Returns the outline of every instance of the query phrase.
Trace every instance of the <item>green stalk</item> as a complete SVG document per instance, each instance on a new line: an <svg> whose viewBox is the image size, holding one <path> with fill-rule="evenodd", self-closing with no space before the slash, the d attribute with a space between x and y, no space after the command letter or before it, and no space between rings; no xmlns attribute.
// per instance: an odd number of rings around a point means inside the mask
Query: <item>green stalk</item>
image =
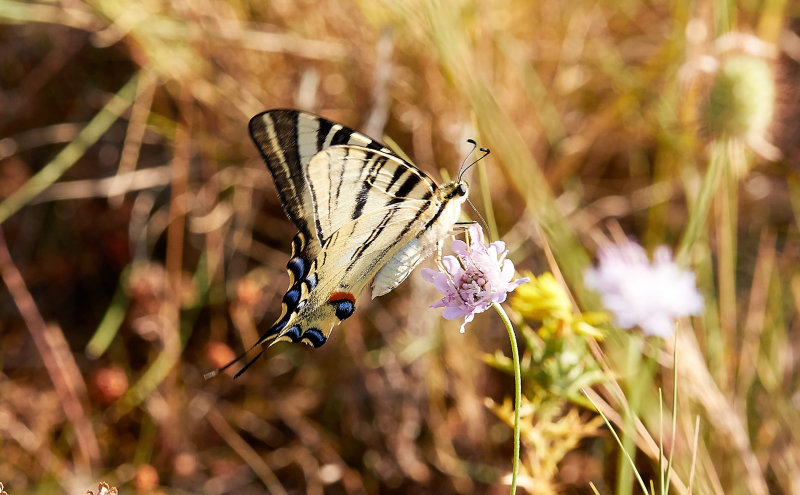
<svg viewBox="0 0 800 495"><path fill-rule="evenodd" d="M131 106L136 94L138 75L137 73L122 87L80 132L77 137L59 152L53 159L16 191L0 203L0 224L6 220L59 178L82 157L91 146L95 144L114 122Z"/></svg>
<svg viewBox="0 0 800 495"><path fill-rule="evenodd" d="M649 493L647 486L641 476L637 469L635 469L635 462L628 451L625 448L621 440L609 419L600 408L584 390L583 392L586 397L591 403L602 418L615 440L622 450L625 457L632 467L640 487L645 495Z"/></svg>
<svg viewBox="0 0 800 495"><path fill-rule="evenodd" d="M676 330L673 343L673 383L672 406L672 426L670 452L666 472L667 477L665 482L662 482L662 491L663 495L669 495L671 473L675 448L675 440L677 436L677 423L678 383L678 373L677 369L678 361L677 348L678 334L680 327L676 325ZM691 488L688 492L691 493Z"/></svg>
<svg viewBox="0 0 800 495"><path fill-rule="evenodd" d="M521 373L518 348L515 333L512 325L506 313L500 304L493 303L494 308L500 316L508 332L511 346L514 370L515 390L514 423L514 447L511 489L510 494L514 495L516 491L519 464L520 442L520 429L519 425L520 421L521 387Z"/></svg>
<svg viewBox="0 0 800 495"><path fill-rule="evenodd" d="M707 218L713 196L719 187L722 173L727 162L727 155L726 150L727 142L715 141L711 146L710 164L702 183L697 199L690 204L690 215L686 231L678 250L676 257L677 263L682 266L688 266L690 250L700 237L702 230Z"/></svg>

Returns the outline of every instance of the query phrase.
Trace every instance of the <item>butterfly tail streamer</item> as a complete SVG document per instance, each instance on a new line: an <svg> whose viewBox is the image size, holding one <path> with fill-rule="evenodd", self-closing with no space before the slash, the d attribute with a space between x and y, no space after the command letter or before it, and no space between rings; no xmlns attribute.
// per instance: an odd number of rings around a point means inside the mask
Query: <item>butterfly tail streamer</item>
<svg viewBox="0 0 800 495"><path fill-rule="evenodd" d="M203 375L206 380L214 377L228 369L234 364L242 360L258 346L262 346L262 350L248 362L234 375L234 379L240 376L261 357L266 348L281 340L292 340L294 330L292 328L286 329L286 325L293 315L299 303L301 291L301 286L307 274L307 258L303 252L306 244L305 237L302 233L297 233L292 242L292 255L286 267L290 277L290 286L283 298L283 310L281 315L261 336L258 341L245 351L221 367Z"/></svg>
<svg viewBox="0 0 800 495"><path fill-rule="evenodd" d="M255 344L223 366L212 371L208 372L203 375L204 379L208 380L223 372L239 361L241 361L250 354L252 350L258 346L262 346L262 350L254 357L249 361L234 375L234 380L240 376L262 356L266 348L265 344L269 342L269 347L276 342L276 337L278 337L283 326L278 325L282 322L279 320L272 325L261 337Z"/></svg>

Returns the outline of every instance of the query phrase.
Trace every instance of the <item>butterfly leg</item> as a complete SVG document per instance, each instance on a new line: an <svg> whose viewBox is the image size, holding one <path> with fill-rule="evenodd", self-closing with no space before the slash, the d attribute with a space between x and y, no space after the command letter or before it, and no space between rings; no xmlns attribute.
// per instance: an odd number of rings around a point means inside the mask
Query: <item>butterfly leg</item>
<svg viewBox="0 0 800 495"><path fill-rule="evenodd" d="M458 236L460 234L464 234L464 240L467 245L468 252L472 242L470 231L470 227L478 223L473 221L471 222L458 222L454 224L450 231L450 235L454 236Z"/></svg>
<svg viewBox="0 0 800 495"><path fill-rule="evenodd" d="M472 225L478 222L456 222L451 228L449 234L451 236L457 236L460 234L464 233L467 239L469 239L469 229Z"/></svg>
<svg viewBox="0 0 800 495"><path fill-rule="evenodd" d="M458 222L450 229L449 236L455 237L463 233L467 247L468 254L471 243L469 228L476 222ZM446 268L443 263L442 256L443 239L436 243L436 251L435 262L440 271L446 275L453 286L458 287L450 272ZM462 268L465 268L460 257L455 258L462 264Z"/></svg>
<svg viewBox="0 0 800 495"><path fill-rule="evenodd" d="M444 273L448 273L443 263L442 252L443 245L443 241L439 240L436 244L435 262L439 270Z"/></svg>
<svg viewBox="0 0 800 495"><path fill-rule="evenodd" d="M468 228L475 222L458 222L453 225L448 234L448 237L455 237L463 233L468 247L469 249L470 241ZM438 268L444 273L448 273L442 262L442 254L443 240L439 240L436 244L436 252L435 261Z"/></svg>
<svg viewBox="0 0 800 495"><path fill-rule="evenodd" d="M458 288L458 285L450 272L443 263L442 252L443 241L439 240L436 244L435 262L440 272L446 275L447 278L452 287Z"/></svg>
<svg viewBox="0 0 800 495"><path fill-rule="evenodd" d="M459 234L459 233L463 233L466 246L467 256L472 259L471 251L472 241L472 237L470 233L470 227L478 223L473 221L471 222L458 222L453 226L451 230L451 234L455 236Z"/></svg>

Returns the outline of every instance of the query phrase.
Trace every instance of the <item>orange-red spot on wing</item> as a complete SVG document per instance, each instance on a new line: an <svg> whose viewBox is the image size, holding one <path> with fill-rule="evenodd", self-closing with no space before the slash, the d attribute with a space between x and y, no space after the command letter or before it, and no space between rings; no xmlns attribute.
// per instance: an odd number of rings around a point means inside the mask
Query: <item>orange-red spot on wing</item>
<svg viewBox="0 0 800 495"><path fill-rule="evenodd" d="M354 295L348 292L333 292L330 296L328 300L329 303L346 300L354 304L355 300Z"/></svg>

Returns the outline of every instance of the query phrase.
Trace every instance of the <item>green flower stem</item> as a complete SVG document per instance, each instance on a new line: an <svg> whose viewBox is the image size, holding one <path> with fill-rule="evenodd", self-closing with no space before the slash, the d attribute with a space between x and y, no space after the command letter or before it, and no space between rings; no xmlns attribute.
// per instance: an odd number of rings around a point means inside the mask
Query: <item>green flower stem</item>
<svg viewBox="0 0 800 495"><path fill-rule="evenodd" d="M497 303L493 303L494 308L500 316L508 332L511 346L514 370L515 390L514 421L514 446L511 491L511 495L514 495L516 491L519 463L520 441L520 425L521 381L521 373L518 348L516 340L516 336L510 320L501 305Z"/></svg>
<svg viewBox="0 0 800 495"><path fill-rule="evenodd" d="M702 233L702 228L705 224L714 194L719 187L724 168L727 161L726 142L717 141L711 145L710 165L701 185L698 197L690 206L690 213L687 227L676 256L676 261L679 265L684 267L689 264L690 251L694 244L700 237Z"/></svg>

